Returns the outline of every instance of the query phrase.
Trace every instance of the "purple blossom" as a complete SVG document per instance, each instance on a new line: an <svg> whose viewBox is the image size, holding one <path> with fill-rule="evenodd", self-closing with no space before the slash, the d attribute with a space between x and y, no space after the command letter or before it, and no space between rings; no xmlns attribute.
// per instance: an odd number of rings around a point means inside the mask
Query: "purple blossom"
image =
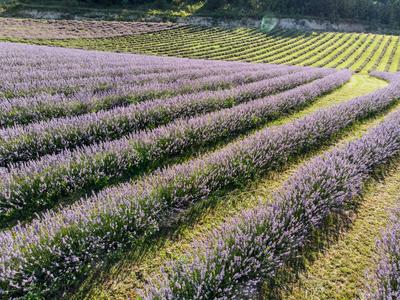
<svg viewBox="0 0 400 300"><path fill-rule="evenodd" d="M303 71L278 77L240 85L229 90L205 91L173 97L168 99L160 99L99 112L72 117L60 118L47 121L9 128L0 129L0 166L6 166L12 163L34 159L43 155L60 152L64 149L72 149L76 147L119 138L130 133L147 128L152 128L166 124L178 118L185 118L225 108L292 88L332 73L335 71L324 69L305 69ZM123 87L118 93L127 95L131 92L129 87L127 92Z"/></svg>
<svg viewBox="0 0 400 300"><path fill-rule="evenodd" d="M283 114L302 107L320 95L338 87L351 78L351 71L341 71L310 83L276 95L252 101L227 109L186 120L180 120L163 127L131 135L118 140L85 147L71 151L65 151L57 155L45 156L37 161L32 161L9 169L0 180L0 214L6 225L8 217L13 217L16 213L30 216L29 211L36 212L42 207L50 205L61 196L87 188L98 188L106 185L109 180L137 173L154 165L154 162L161 162L170 157L182 154L189 149L208 145L223 140L229 140Z"/></svg>
<svg viewBox="0 0 400 300"><path fill-rule="evenodd" d="M261 80L297 71L296 69L286 70L282 68L266 70L242 69L238 72L234 72L234 68L223 68L213 69L203 68L205 69L178 70L173 72L169 70L165 73L147 73L133 76L124 72L117 76L106 76L91 78L92 82L86 82L79 78L79 83L85 88L68 87L69 90L77 90L68 95L58 90L56 94L43 92L30 96L7 98L0 100L0 125L7 126L36 122L59 117L78 115L131 104L142 101L146 101L158 97L190 93L205 89L209 90L225 88L243 83ZM64 87L64 83L59 84Z"/></svg>
<svg viewBox="0 0 400 300"><path fill-rule="evenodd" d="M386 300L399 299L400 297L400 220L400 207L398 206L391 212L390 223L384 231L381 238L377 242L377 246L378 258L377 265L371 277L375 284L370 287L365 295L366 299L382 299Z"/></svg>
<svg viewBox="0 0 400 300"><path fill-rule="evenodd" d="M292 157L316 147L356 121L380 112L395 102L400 96L400 83L396 81L375 92L317 112L286 125L265 129L203 157L160 170L140 180L106 189L97 194L58 210L49 211L26 225L19 225L0 233L0 284L8 295L19 296L29 292L45 295L50 295L70 282L74 282L76 276L85 272L88 266L102 261L113 252L124 247L135 246L140 247L140 241L154 234L167 223L172 222L174 215L218 191L240 185L253 178L283 165ZM187 273L189 277L182 277L181 292L192 291L192 287L203 287L194 294L201 298L203 289L212 292L235 292L235 285L228 286L231 281L242 284L242 291L250 293L259 280L253 272L263 276L282 264L306 242L302 234L311 227L318 225L328 211L324 205L319 205L318 200L338 208L340 203L346 203L348 197L359 192L359 183L373 167L373 163L378 163L396 153L400 144L397 114L392 121L378 128L375 134L347 147L354 149L350 157L333 154L325 159L321 159L310 169L317 173L306 176L308 168L303 170L299 179L286 187L288 194L283 194L280 198L292 200L283 210L279 210L279 205L274 206L274 214L283 218L277 220L271 231L264 231L251 222L245 222L241 231L262 232L262 237L257 236L230 239L231 243L239 242L238 254L243 252L251 256L236 256L224 269L223 277L220 273L206 271L214 270L218 260L210 260L205 269L196 269L197 264L190 268L199 271ZM263 240L264 236L272 241L269 248L247 249L248 242ZM255 213L260 220L274 220L268 217L271 211L261 209ZM315 190L306 190L310 183L313 188L321 187L323 191L332 190L321 196ZM315 200L308 202L304 200L309 197L294 197L303 190ZM217 252L229 260L232 254L227 250ZM270 257L273 264L265 267L264 261L256 260L261 257L266 260ZM335 184L332 178L337 173L342 188ZM281 211L291 213L293 217L285 219ZM354 153L354 158L362 158L356 163L350 163ZM318 184L313 185L314 178L323 180ZM303 219L303 210L310 219ZM318 177L321 171L322 176L328 173L328 177ZM330 168L322 169L326 162ZM197 277L192 280L189 274L193 274ZM300 204L310 208L305 211ZM288 228L283 234L278 230ZM240 262L239 268L234 262Z"/></svg>
<svg viewBox="0 0 400 300"><path fill-rule="evenodd" d="M255 208L246 211L217 229L204 241L194 243L194 253L184 259L170 262L161 270L161 274L154 277L141 293L144 299L224 299L241 298L244 290L252 296L258 295L260 283L264 280L273 280L276 274L286 265L295 264L301 255L304 248L309 245L315 232L327 226L327 220L332 217L345 217L347 212L356 206L363 191L363 183L372 176L374 170L399 154L400 150L400 112L397 111L386 118L384 122L371 130L361 138L314 159L303 167L285 183L281 190L276 193L272 202L263 202ZM385 254L376 273L379 284L379 289L372 299L399 299L400 257L398 215L397 222L387 233L379 244Z"/></svg>

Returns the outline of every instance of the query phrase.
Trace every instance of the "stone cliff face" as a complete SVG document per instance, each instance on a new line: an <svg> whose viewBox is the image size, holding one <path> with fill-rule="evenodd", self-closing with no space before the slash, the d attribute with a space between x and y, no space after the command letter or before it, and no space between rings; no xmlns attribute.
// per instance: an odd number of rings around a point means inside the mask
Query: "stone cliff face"
<svg viewBox="0 0 400 300"><path fill-rule="evenodd" d="M264 28L270 30L277 26L287 29L309 30L324 31L333 31L356 32L363 32L372 31L369 25L359 23L343 22L345 21L337 22L332 22L324 20L312 19L277 18L265 18L262 20L253 18L231 19L193 16L186 18L178 18L176 22L181 23L205 26L218 26L228 28L244 27L255 28Z"/></svg>
<svg viewBox="0 0 400 300"><path fill-rule="evenodd" d="M178 18L177 21L178 23L182 23L194 25L205 26L216 26L228 28L246 27L251 28L260 28L262 23L262 19L248 18L232 19L207 17L193 16L186 18Z"/></svg>
<svg viewBox="0 0 400 300"><path fill-rule="evenodd" d="M236 19L228 18L221 18L194 16L185 18L177 18L175 21L179 23L186 24L204 26L217 26L227 28L231 28L244 27L262 29L266 31L272 30L276 26L287 29L309 30L314 31L328 31L351 32L365 32L386 33L399 34L399 30L394 30L387 28L382 28L366 24L347 21L333 22L326 20L316 19L275 18L266 18L262 19L250 18L240 18ZM160 21L161 19L155 17L154 21Z"/></svg>
<svg viewBox="0 0 400 300"><path fill-rule="evenodd" d="M279 20L278 25L283 28L291 29L308 30L335 31L356 32L364 32L369 28L366 25L357 23L341 22L333 23L329 21L322 20L308 19L298 19L284 18Z"/></svg>

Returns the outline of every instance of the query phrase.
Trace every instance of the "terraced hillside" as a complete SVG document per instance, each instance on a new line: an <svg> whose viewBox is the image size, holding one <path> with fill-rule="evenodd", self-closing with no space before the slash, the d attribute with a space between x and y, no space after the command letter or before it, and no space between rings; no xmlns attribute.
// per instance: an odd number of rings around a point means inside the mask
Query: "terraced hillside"
<svg viewBox="0 0 400 300"><path fill-rule="evenodd" d="M399 37L388 35L326 32L320 33L301 32L276 29L269 33L264 33L254 30L241 28L232 30L188 26L156 32L119 37L88 39L60 40L39 39L19 40L7 38L7 40L90 49L182 57L252 62L324 67L329 67L341 69L347 68L364 74L374 70L393 72L400 70L400 56ZM1 34L4 38L7 34Z"/></svg>
<svg viewBox="0 0 400 300"><path fill-rule="evenodd" d="M199 60L89 51L8 43L0 43L0 173L0 297L55 298L61 297L125 299L141 295L145 299L213 299L221 297L237 298L282 295L289 298L312 294L327 299L350 295L356 297L386 294L387 282L379 276L379 257L395 258L387 248L375 245L375 239L389 222L390 211L396 207L400 145L400 75L375 72L376 78L328 68ZM320 261L326 261L323 267L337 266L348 271L338 276L321 270ZM332 287L321 292L317 290L321 285ZM334 281L341 280L340 291ZM359 276L367 271L372 275Z"/></svg>

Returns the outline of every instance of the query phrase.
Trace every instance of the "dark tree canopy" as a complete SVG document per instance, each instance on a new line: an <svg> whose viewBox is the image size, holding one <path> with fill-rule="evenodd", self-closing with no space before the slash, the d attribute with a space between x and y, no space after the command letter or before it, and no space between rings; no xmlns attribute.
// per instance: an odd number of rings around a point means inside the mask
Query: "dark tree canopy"
<svg viewBox="0 0 400 300"><path fill-rule="evenodd" d="M332 19L346 19L359 20L395 26L400 26L400 0L235 0L231 1L225 0L208 0L207 6L214 6L222 7L228 5L233 5L239 7L246 7L254 11L270 11L282 15L308 16Z"/></svg>
<svg viewBox="0 0 400 300"><path fill-rule="evenodd" d="M241 9L245 11L260 14L267 11L286 16L301 16L318 17L332 19L347 19L358 20L398 27L400 26L400 0L206 0L205 10ZM169 6L178 6L183 3L193 3L197 0L81 0L81 1L115 5L122 4L140 5L145 4L152 4L161 8L165 8Z"/></svg>

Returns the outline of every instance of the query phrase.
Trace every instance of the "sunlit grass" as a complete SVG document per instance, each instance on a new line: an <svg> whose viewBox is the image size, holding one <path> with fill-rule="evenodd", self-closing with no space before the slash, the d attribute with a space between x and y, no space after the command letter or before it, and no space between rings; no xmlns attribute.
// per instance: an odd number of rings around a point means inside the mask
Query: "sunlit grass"
<svg viewBox="0 0 400 300"><path fill-rule="evenodd" d="M385 227L388 221L390 210L397 206L400 187L400 164L396 164L388 173L383 180L375 180L368 187L364 198L355 216L355 220L348 231L344 232L338 241L329 247L326 251L317 256L314 262L309 263L305 271L293 286L293 290L287 294L283 294L282 299L298 300L325 299L358 299L362 297L362 293L371 283L366 275L368 271L374 270L377 257L376 248L376 241Z"/></svg>
<svg viewBox="0 0 400 300"><path fill-rule="evenodd" d="M124 299L135 296L135 290L142 286L144 278L156 270L167 260L177 258L191 250L191 242L203 238L212 230L231 217L248 208L254 207L262 200L270 199L273 192L303 164L316 155L342 142L358 137L368 128L383 119L383 113L379 117L361 122L347 130L335 140L330 141L320 149L304 155L293 162L278 172L274 172L256 181L222 196L216 197L196 206L193 215L179 224L177 229L165 233L156 241L152 241L147 249L138 252L128 253L118 262L108 270L103 270L99 273L94 274L82 287L80 292L75 295L75 300L84 297L94 299ZM373 91L386 85L384 81L361 75L355 75L351 81L339 89L323 97L302 111L268 124L268 126L285 124L321 109Z"/></svg>
<svg viewBox="0 0 400 300"><path fill-rule="evenodd" d="M398 37L370 34L365 41L365 34L345 33L322 33L281 31L277 33L262 33L254 29L242 28L233 29L213 28L186 27L184 28L165 30L161 32L118 37L102 38L84 38L57 40L34 39L19 39L1 36L0 29L0 41L8 41L76 48L157 55L207 59L213 59L237 61L279 63L343 68L347 67L365 74L374 69L381 70L387 69L392 72L396 72L399 67L400 57L400 50L393 51L394 47L399 48ZM387 50L385 46L387 41L391 41ZM195 10L200 8L190 8Z"/></svg>
<svg viewBox="0 0 400 300"><path fill-rule="evenodd" d="M345 34L332 45L326 46L340 33L289 35L266 35L250 29L239 28L234 30L215 29L189 30L180 29L145 35L96 39L54 40L43 40L2 38L7 41L22 42L66 47L198 58L235 60L256 62L269 61L277 63L287 61L302 65L308 64L342 68L353 62L351 69L355 70L363 66L362 74L377 65L377 70L384 70L389 63L390 55L394 53L389 71L396 72L400 62L400 50L392 51L395 47L399 47L398 38L392 38L391 44L383 54L385 43L392 37L372 34L362 43L364 35L356 41L356 34ZM187 217L176 226L161 233L157 239L150 241L147 247L139 252L125 253L121 260L93 274L88 278L74 297L78 299L86 298L97 299L124 299L135 296L135 290L143 285L144 278L156 270L167 260L180 257L191 250L191 241L203 238L226 220L247 208L257 206L260 200L270 199L272 193L302 165L316 155L360 136L383 120L387 111L374 118L359 122L318 149L293 160L285 167L229 193L211 198L195 206ZM368 187L368 191L350 229L344 233L339 240L328 247L325 253L319 254L316 262L310 262L297 283L291 284L287 288L295 287L291 293L283 294L283 298L294 299L352 299L357 297L364 285L368 283L364 275L366 270L373 265L374 240L387 220L386 208L394 204L396 191L400 186L399 167L395 167L385 181L372 181ZM350 82L339 89L321 98L301 111L269 123L268 126L282 125L321 109L373 91L387 85L383 81L364 75L354 75ZM184 12L191 13L202 7L183 8ZM390 110L400 109L400 104L396 104ZM307 49L306 53L299 56L298 53ZM368 45L373 38L373 43Z"/></svg>

